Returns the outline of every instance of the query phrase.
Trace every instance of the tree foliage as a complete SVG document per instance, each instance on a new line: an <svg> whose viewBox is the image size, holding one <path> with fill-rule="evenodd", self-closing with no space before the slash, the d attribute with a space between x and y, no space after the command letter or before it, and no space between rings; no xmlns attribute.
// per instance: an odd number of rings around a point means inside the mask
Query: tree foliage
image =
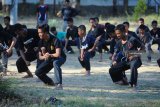
<svg viewBox="0 0 160 107"><path fill-rule="evenodd" d="M135 20L137 20L140 16L144 15L147 9L146 0L138 0L137 4L134 9L134 14L133 15Z"/></svg>

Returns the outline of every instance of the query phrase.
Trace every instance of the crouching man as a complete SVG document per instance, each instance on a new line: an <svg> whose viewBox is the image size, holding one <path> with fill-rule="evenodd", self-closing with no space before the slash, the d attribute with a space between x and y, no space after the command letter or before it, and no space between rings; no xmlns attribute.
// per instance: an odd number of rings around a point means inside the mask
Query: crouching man
<svg viewBox="0 0 160 107"><path fill-rule="evenodd" d="M54 36L50 34L49 33L49 27L48 25L44 25L39 27L38 28L38 33L40 38L39 45L39 60L40 60L37 68L35 72L36 76L46 84L49 85L53 86L56 85L56 88L61 89L63 89L62 84L62 74L61 65L65 63L66 59L66 56L62 49L62 46L60 41ZM56 82L54 83L51 78L50 78L46 75L54 66L54 71Z"/></svg>
<svg viewBox="0 0 160 107"><path fill-rule="evenodd" d="M124 25L120 24L121 25L117 25L116 29L115 27L115 32L117 36L118 39L119 37L119 41L117 41L115 48L116 49L113 55L113 59L112 57L113 63L110 69L109 70L110 75L113 81L114 82L122 85L127 83L125 74L125 70L126 70L130 69L131 73L130 77L130 81L129 83L131 87L135 87L137 86L138 72L137 70L142 64L140 56L136 52L136 48L139 48L133 45L135 40L127 40L125 33L125 29Z"/></svg>

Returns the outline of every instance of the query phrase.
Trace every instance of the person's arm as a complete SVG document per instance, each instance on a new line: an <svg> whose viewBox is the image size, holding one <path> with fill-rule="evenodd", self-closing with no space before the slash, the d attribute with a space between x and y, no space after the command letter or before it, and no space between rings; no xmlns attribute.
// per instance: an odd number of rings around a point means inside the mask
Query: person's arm
<svg viewBox="0 0 160 107"><path fill-rule="evenodd" d="M65 51L66 51L69 39L67 37L65 40L65 48L64 46Z"/></svg>
<svg viewBox="0 0 160 107"><path fill-rule="evenodd" d="M98 44L100 39L101 39L101 36L97 37L92 48L88 50L90 52L95 50ZM92 41L92 40L91 39L91 41Z"/></svg>
<svg viewBox="0 0 160 107"><path fill-rule="evenodd" d="M6 50L8 54L12 53L12 49L14 46L17 40L14 36L12 39L12 41L9 48Z"/></svg>
<svg viewBox="0 0 160 107"><path fill-rule="evenodd" d="M83 61L84 55L84 49L81 49L80 52L80 60Z"/></svg>
<svg viewBox="0 0 160 107"><path fill-rule="evenodd" d="M25 55L23 50L18 51L20 52L20 55L25 62L28 67L30 64L30 62L26 60Z"/></svg>
<svg viewBox="0 0 160 107"><path fill-rule="evenodd" d="M69 30L68 28L66 35L65 42L64 50L65 49L64 51L66 51L68 44L70 35Z"/></svg>
<svg viewBox="0 0 160 107"><path fill-rule="evenodd" d="M52 58L57 58L61 56L61 48L56 48L56 53L48 55Z"/></svg>
<svg viewBox="0 0 160 107"><path fill-rule="evenodd" d="M38 54L39 56L39 60L45 60L45 56L41 53L43 52L39 52Z"/></svg>

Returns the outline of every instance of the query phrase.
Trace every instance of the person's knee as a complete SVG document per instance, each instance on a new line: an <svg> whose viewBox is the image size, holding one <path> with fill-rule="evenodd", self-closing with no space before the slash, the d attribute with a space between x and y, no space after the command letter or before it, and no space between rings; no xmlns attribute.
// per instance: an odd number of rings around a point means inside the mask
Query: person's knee
<svg viewBox="0 0 160 107"><path fill-rule="evenodd" d="M35 75L39 77L40 75L39 70L36 70L35 73Z"/></svg>
<svg viewBox="0 0 160 107"><path fill-rule="evenodd" d="M59 61L57 60L55 61L53 61L53 66L56 67L54 66L59 66Z"/></svg>
<svg viewBox="0 0 160 107"><path fill-rule="evenodd" d="M21 60L19 58L16 62L16 66L20 65L21 64Z"/></svg>
<svg viewBox="0 0 160 107"><path fill-rule="evenodd" d="M109 74L112 74L112 68L109 69Z"/></svg>

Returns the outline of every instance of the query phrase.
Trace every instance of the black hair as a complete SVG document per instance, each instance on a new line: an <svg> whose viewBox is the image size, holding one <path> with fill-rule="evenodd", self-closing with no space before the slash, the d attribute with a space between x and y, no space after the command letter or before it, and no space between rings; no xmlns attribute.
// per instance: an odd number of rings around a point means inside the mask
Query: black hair
<svg viewBox="0 0 160 107"><path fill-rule="evenodd" d="M38 26L38 29L43 29L41 30L45 33L49 33L49 25L47 24L45 24L41 26Z"/></svg>
<svg viewBox="0 0 160 107"><path fill-rule="evenodd" d="M143 18L139 18L139 21L143 21L144 23L144 19Z"/></svg>
<svg viewBox="0 0 160 107"><path fill-rule="evenodd" d="M146 28L146 26L145 25L141 25L140 24L139 29L145 30Z"/></svg>
<svg viewBox="0 0 160 107"><path fill-rule="evenodd" d="M50 30L54 32L55 30L56 32L56 27L52 26Z"/></svg>
<svg viewBox="0 0 160 107"><path fill-rule="evenodd" d="M125 32L125 26L122 24L120 24L116 26L115 29L116 30L120 30L121 32Z"/></svg>
<svg viewBox="0 0 160 107"><path fill-rule="evenodd" d="M115 31L115 25L111 24L107 24L107 26L105 23L105 27L106 31L108 34L116 32Z"/></svg>
<svg viewBox="0 0 160 107"><path fill-rule="evenodd" d="M157 24L159 23L155 20L152 21L152 26L153 24Z"/></svg>
<svg viewBox="0 0 160 107"><path fill-rule="evenodd" d="M66 0L64 1L69 3L70 1L71 0Z"/></svg>
<svg viewBox="0 0 160 107"><path fill-rule="evenodd" d="M86 31L86 29L85 25L81 25L77 28L82 30L85 31Z"/></svg>
<svg viewBox="0 0 160 107"><path fill-rule="evenodd" d="M89 21L92 20L96 21L95 20L95 18L90 18Z"/></svg>
<svg viewBox="0 0 160 107"><path fill-rule="evenodd" d="M99 22L99 18L97 17L93 18Z"/></svg>
<svg viewBox="0 0 160 107"><path fill-rule="evenodd" d="M9 21L10 21L10 17L9 16L7 16L5 17L3 18L6 19Z"/></svg>
<svg viewBox="0 0 160 107"><path fill-rule="evenodd" d="M123 22L123 24L125 24L129 27L130 26L129 22L125 21L127 22Z"/></svg>
<svg viewBox="0 0 160 107"><path fill-rule="evenodd" d="M67 19L67 22L73 22L73 17L72 19L71 17Z"/></svg>
<svg viewBox="0 0 160 107"><path fill-rule="evenodd" d="M17 31L17 30L21 30L25 27L19 23L16 23L14 26L14 30Z"/></svg>

